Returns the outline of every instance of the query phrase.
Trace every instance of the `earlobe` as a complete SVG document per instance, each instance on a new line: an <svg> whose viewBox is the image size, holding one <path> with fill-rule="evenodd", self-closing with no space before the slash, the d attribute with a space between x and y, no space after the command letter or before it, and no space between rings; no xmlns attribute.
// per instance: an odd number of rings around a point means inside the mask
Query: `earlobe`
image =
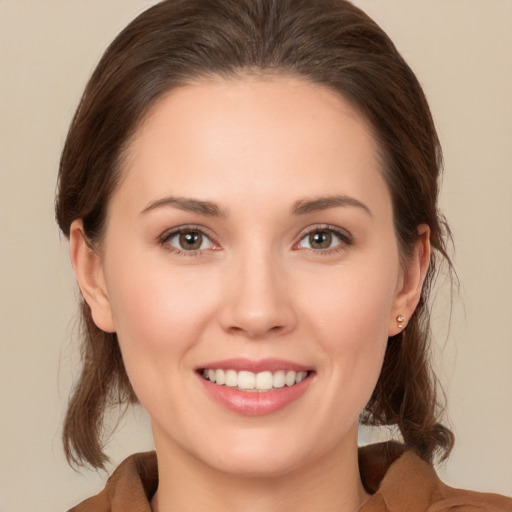
<svg viewBox="0 0 512 512"><path fill-rule="evenodd" d="M425 224L418 225L418 239L415 245L413 253L409 259L406 266L403 271L403 276L400 288L397 292L394 302L390 317L388 329L388 336L394 336L406 328L407 322L412 315L420 299L424 281L426 276L430 261L431 248L430 243L430 230L429 226Z"/></svg>
<svg viewBox="0 0 512 512"><path fill-rule="evenodd" d="M94 322L97 327L107 332L115 332L115 328L103 270L103 265L100 257L93 249L89 243L84 231L82 221L76 219L71 225L70 229L69 242L70 258L79 287L84 298L90 308Z"/></svg>

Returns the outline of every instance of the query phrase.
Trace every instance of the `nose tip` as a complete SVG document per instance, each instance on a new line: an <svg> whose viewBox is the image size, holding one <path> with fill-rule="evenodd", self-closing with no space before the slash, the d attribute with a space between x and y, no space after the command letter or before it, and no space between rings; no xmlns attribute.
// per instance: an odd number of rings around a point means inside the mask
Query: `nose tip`
<svg viewBox="0 0 512 512"><path fill-rule="evenodd" d="M234 334L241 334L251 339L262 338L272 335L278 335L284 333L290 325L283 318L279 318L275 315L270 315L265 312L261 311L258 313L246 314L245 316L239 315L238 316L235 321L228 325L227 330Z"/></svg>
<svg viewBox="0 0 512 512"><path fill-rule="evenodd" d="M296 324L296 317L291 297L288 291L285 273L281 271L274 265L260 265L257 269L253 267L246 272L239 272L233 280L229 290L222 317L223 328L228 332L252 339L264 338L282 335L292 330Z"/></svg>

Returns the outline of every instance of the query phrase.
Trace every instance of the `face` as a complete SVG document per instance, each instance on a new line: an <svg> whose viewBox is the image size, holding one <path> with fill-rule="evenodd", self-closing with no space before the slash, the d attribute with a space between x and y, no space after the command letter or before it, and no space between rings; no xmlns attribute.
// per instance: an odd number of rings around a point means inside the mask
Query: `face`
<svg viewBox="0 0 512 512"><path fill-rule="evenodd" d="M328 457L341 457L356 441L358 417L371 394L379 374L388 337L398 332L396 315L410 313L411 278L401 265L394 231L390 194L383 179L374 139L367 125L349 103L331 90L292 78L274 77L265 79L213 80L176 89L158 102L136 134L128 150L122 181L111 199L105 235L93 272L93 292L82 286L99 328L117 333L128 375L138 398L152 418L156 446L223 471L245 474L279 474Z"/></svg>

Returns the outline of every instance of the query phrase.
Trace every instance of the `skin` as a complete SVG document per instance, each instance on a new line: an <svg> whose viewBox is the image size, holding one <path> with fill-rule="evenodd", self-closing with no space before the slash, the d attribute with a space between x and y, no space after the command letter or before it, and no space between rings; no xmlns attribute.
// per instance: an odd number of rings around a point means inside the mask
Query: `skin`
<svg viewBox="0 0 512 512"><path fill-rule="evenodd" d="M331 90L290 77L245 77L235 80L213 79L174 90L158 102L137 132L128 149L123 178L111 200L104 239L94 252L86 246L81 221L73 222L70 239L71 258L84 297L90 305L96 324L105 331L117 332L128 376L140 401L151 416L161 484L152 504L155 510L272 511L287 509L325 511L355 510L367 497L360 480L357 461L357 420L378 379L388 337L398 333L397 315L410 317L418 301L429 258L428 228L420 225L417 245L406 265L401 260L393 227L392 205L370 128L348 102ZM315 370L302 398L275 413L253 417L227 410L207 394L195 369L210 362L237 357L257 360L271 357L289 360ZM179 236L167 236L176 227L191 226L205 233L200 250L193 252L180 248ZM187 210L165 199L171 197L213 202L221 215ZM342 205L318 204L311 211L293 212L298 204L333 195L351 198ZM325 233L326 226L339 231L326 250L311 244L310 230Z"/></svg>

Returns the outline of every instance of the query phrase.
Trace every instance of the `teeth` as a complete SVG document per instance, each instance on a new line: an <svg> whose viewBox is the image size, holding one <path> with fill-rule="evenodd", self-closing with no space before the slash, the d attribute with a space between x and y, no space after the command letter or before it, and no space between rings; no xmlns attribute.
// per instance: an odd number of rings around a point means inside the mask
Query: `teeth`
<svg viewBox="0 0 512 512"><path fill-rule="evenodd" d="M275 372L265 371L256 374L248 371L242 371L238 372L232 369L227 370L219 369L205 369L202 373L203 377L208 380L219 385L225 385L229 387L237 388L242 391L268 391L274 388L281 388L285 386L292 386L301 382L307 377L307 372L300 372L280 370Z"/></svg>
<svg viewBox="0 0 512 512"><path fill-rule="evenodd" d="M286 374L285 379L285 383L287 386L291 386L295 383L296 377L296 372L292 371L288 371Z"/></svg>
<svg viewBox="0 0 512 512"><path fill-rule="evenodd" d="M237 387L238 383L238 375L236 371L234 370L227 370L225 373L225 385L231 387Z"/></svg>
<svg viewBox="0 0 512 512"><path fill-rule="evenodd" d="M268 390L272 389L273 385L273 376L271 372L267 371L265 371L257 374L255 380L255 388L261 390Z"/></svg>
<svg viewBox="0 0 512 512"><path fill-rule="evenodd" d="M240 371L238 374L238 386L239 390L251 390L255 388L256 377L254 373L246 371Z"/></svg>
<svg viewBox="0 0 512 512"><path fill-rule="evenodd" d="M215 371L215 382L220 385L226 384L225 383L225 374L223 370L219 369Z"/></svg>
<svg viewBox="0 0 512 512"><path fill-rule="evenodd" d="M274 373L273 378L273 387L277 388L281 388L285 386L286 382L286 376L285 371L281 370Z"/></svg>

